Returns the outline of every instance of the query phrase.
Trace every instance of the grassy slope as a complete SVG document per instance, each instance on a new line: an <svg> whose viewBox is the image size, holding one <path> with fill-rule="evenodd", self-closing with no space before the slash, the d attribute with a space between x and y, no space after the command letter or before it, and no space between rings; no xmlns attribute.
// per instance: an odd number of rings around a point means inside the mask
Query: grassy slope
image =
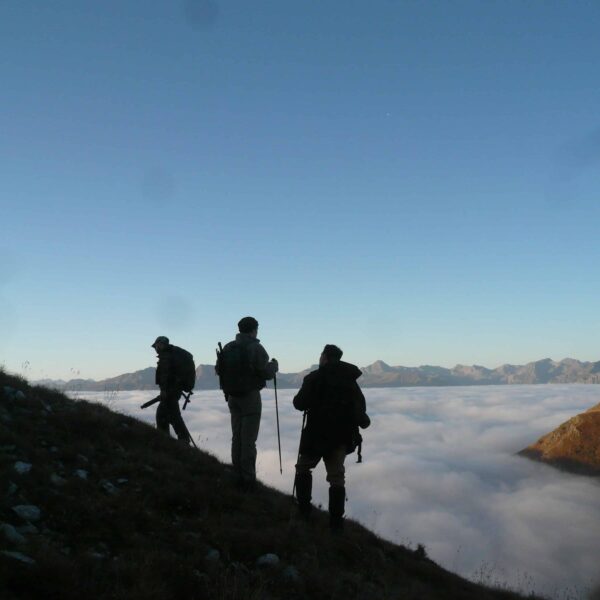
<svg viewBox="0 0 600 600"><path fill-rule="evenodd" d="M446 572L420 553L383 541L357 523L348 522L345 536L336 539L328 533L325 513L318 513L314 526L304 528L294 520L291 497L261 485L254 495L244 495L234 490L228 469L212 456L181 445L145 424L92 403L71 400L57 392L30 386L23 380L0 373L0 489L7 490L12 482L19 488L1 496L0 522L23 525L11 508L19 504L36 504L42 511L38 534L27 534L27 543L19 548L0 537L0 550L19 551L37 561L31 567L0 553L0 598L42 598L67 600L83 598L147 599L344 598L468 599L519 598L516 594L484 588ZM256 558L265 553L276 553L281 559L280 567L266 570L255 567ZM24 392L27 398L10 400L2 391L5 384ZM18 475L13 467L16 460L33 463L30 473ZM295 565L301 577L297 582L285 578L285 566ZM220 552L218 561L206 559L211 548ZM73 474L76 468L88 471L87 481ZM51 475L61 476L65 482L51 483Z"/></svg>

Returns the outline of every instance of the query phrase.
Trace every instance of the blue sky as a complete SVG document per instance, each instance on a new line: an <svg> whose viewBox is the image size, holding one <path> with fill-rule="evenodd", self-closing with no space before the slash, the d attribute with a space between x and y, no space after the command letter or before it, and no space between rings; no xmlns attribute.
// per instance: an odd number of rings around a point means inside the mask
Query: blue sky
<svg viewBox="0 0 600 600"><path fill-rule="evenodd" d="M192 351L199 363L213 362L215 342L231 339L241 316L252 314L261 322L260 336L286 372L314 364L323 343L338 343L349 361L364 365L380 358L394 365L520 362L546 357L598 360L597 278L600 166L599 4L583 2L361 2L57 1L50 4L7 0L0 6L0 364L19 372L27 360L30 377L106 376L154 364L150 342L160 333Z"/></svg>

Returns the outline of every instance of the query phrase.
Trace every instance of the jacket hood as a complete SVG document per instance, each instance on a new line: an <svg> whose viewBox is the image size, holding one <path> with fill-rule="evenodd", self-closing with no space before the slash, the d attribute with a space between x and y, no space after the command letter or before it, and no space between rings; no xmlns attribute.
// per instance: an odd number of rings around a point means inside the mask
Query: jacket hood
<svg viewBox="0 0 600 600"><path fill-rule="evenodd" d="M318 373L326 377L330 382L341 382L350 380L355 381L362 375L362 371L355 365L340 360L339 362L329 363L319 366Z"/></svg>
<svg viewBox="0 0 600 600"><path fill-rule="evenodd" d="M238 343L246 345L254 343L259 343L260 341L259 339L248 334L244 333L237 333L236 336L235 341Z"/></svg>

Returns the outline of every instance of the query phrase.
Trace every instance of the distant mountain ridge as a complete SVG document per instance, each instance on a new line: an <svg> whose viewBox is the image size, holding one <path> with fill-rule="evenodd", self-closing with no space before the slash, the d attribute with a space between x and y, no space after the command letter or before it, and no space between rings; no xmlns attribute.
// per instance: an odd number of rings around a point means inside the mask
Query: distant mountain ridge
<svg viewBox="0 0 600 600"><path fill-rule="evenodd" d="M362 387L462 386L467 385L537 384L556 383L600 383L600 361L592 362L584 362L569 358L557 361L548 358L522 365L506 364L494 369L490 369L477 365L457 365L452 368L424 365L417 367L391 366L380 360L362 368L363 374L359 381ZM154 381L155 367L150 367L141 370L98 381L87 379L75 379L68 381L44 379L35 383L72 391L136 390L157 389ZM219 388L218 379L215 374L213 365L201 365L197 367L196 390L210 390ZM277 380L279 388L299 388L305 375L318 366L314 365L308 369L295 373L278 373Z"/></svg>

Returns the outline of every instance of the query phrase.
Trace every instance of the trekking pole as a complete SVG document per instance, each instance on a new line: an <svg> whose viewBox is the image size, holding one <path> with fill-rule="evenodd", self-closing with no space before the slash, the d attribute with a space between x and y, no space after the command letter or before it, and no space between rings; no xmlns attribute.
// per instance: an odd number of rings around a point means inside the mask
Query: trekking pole
<svg viewBox="0 0 600 600"><path fill-rule="evenodd" d="M303 419L302 423L300 439L299 444L297 458L296 464L298 464L300 456L300 446L302 434L304 429L307 415L306 409L303 413ZM295 496L296 479L294 476L294 481L292 494L292 498L296 497Z"/></svg>
<svg viewBox="0 0 600 600"><path fill-rule="evenodd" d="M198 448L193 439L193 438L190 433L189 430L186 425L184 421L182 420L184 427L188 437L188 441L194 446L194 448L198 449Z"/></svg>
<svg viewBox="0 0 600 600"><path fill-rule="evenodd" d="M277 428L278 442L279 456L280 470L280 474L282 474L282 463L281 452L280 433L279 420L278 407L277 384L276 373L274 376L274 391L275 395L276 415Z"/></svg>

